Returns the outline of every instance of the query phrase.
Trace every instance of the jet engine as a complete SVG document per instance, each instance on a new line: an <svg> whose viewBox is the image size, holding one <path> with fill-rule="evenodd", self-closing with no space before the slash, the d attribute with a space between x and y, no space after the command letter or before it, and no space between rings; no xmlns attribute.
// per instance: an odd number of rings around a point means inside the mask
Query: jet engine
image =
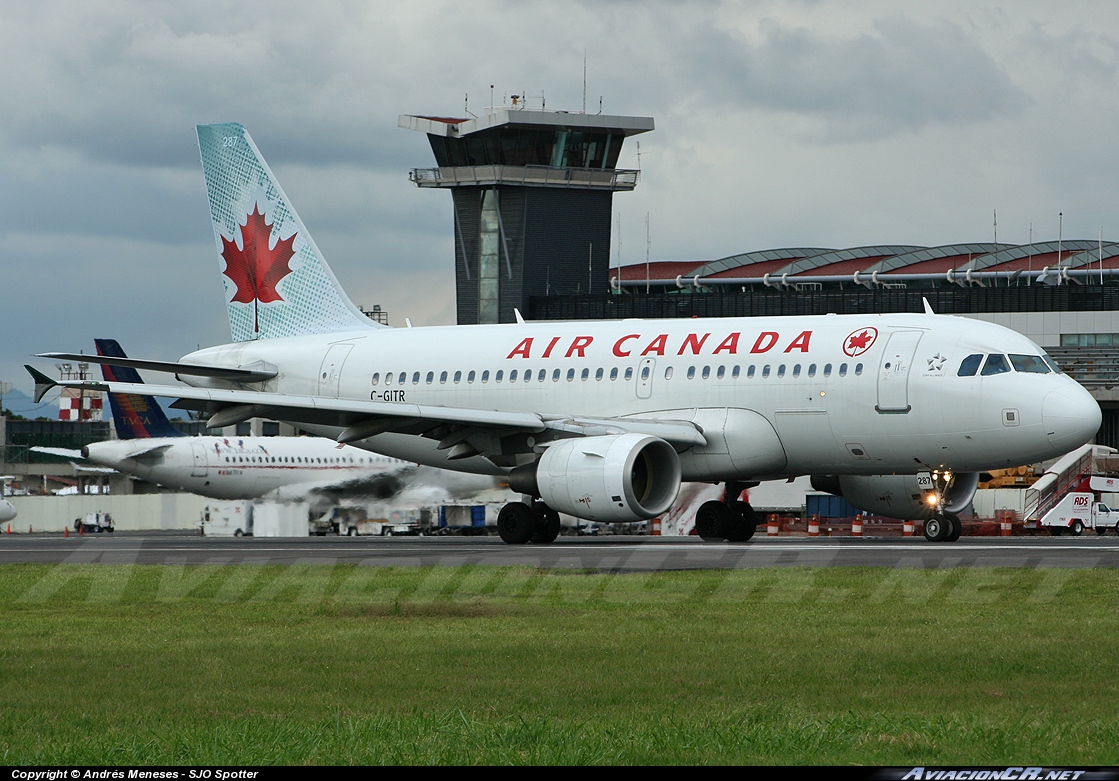
<svg viewBox="0 0 1119 781"><path fill-rule="evenodd" d="M813 475L811 481L814 489L841 496L857 508L874 514L906 520L927 519L935 515L946 513L955 514L965 509L977 490L980 474L974 473L953 473L946 479L936 478L936 490L919 487L917 475L836 476L832 475Z"/></svg>
<svg viewBox="0 0 1119 781"><path fill-rule="evenodd" d="M513 491L539 497L552 509L584 519L602 522L629 522L650 519L668 510L676 498L681 483L681 466L676 451L666 441L645 434L627 434L564 439L551 444L534 464L519 467L510 474L510 486Z"/></svg>

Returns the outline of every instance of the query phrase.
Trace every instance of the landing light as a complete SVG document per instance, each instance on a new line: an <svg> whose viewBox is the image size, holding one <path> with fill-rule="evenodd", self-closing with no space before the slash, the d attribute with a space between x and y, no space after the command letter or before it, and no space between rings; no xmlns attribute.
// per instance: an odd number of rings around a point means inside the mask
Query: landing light
<svg viewBox="0 0 1119 781"><path fill-rule="evenodd" d="M931 507L936 507L939 503L939 498L935 492L930 492L926 494L925 502Z"/></svg>

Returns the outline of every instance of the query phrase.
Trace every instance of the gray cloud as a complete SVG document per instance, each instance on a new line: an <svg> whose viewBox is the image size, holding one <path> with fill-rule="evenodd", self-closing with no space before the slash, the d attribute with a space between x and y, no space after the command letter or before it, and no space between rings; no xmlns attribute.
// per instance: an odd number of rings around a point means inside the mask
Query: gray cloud
<svg viewBox="0 0 1119 781"><path fill-rule="evenodd" d="M593 113L602 94L605 112L655 116L658 130L642 137L642 183L613 202L624 223L627 263L645 257L645 213L651 213L652 258L711 258L771 246L989 240L991 208L999 208L1000 238L1055 235L1055 212L1065 211L1065 235L1117 237L1113 131L1119 115L1116 75L1119 5L1065 6L1022 0L1010 12L991 0L961 5L946 22L942 5L784 0L676 2L347 2L311 5L293 0L184 3L158 0L4 3L0 129L0 335L0 378L31 388L20 367L32 351L90 349L89 336L115 336L136 355L170 358L229 338L193 125L238 120L247 126L346 288L359 304L383 304L396 324L454 321L450 196L410 185L408 168L433 164L425 137L396 127L398 113L463 114L465 92L475 114L508 93L546 94L549 109L579 109L587 53L587 107ZM621 165L636 166L635 145L629 141Z"/></svg>
<svg viewBox="0 0 1119 781"><path fill-rule="evenodd" d="M829 140L873 139L941 124L953 125L1018 114L1029 99L982 46L958 26L944 22L929 24L894 17L874 21L866 32L846 38L815 30L788 27L766 19L759 25L760 43L754 44L721 29L710 28L693 38L689 45L704 52L693 61L694 75L706 96L725 105L728 101L744 110L759 108L787 112L817 120L822 135Z"/></svg>

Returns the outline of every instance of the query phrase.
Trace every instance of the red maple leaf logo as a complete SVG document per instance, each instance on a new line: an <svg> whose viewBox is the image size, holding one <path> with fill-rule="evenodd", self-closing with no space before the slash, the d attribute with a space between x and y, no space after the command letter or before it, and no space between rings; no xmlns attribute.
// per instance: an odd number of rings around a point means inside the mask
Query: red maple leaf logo
<svg viewBox="0 0 1119 781"><path fill-rule="evenodd" d="M845 340L843 350L845 354L851 357L855 357L864 353L872 346L876 339L878 334L877 329L871 327L858 330L849 335Z"/></svg>
<svg viewBox="0 0 1119 781"><path fill-rule="evenodd" d="M240 226L242 238L243 249L239 249L234 241L222 237L223 247L221 254L227 263L223 273L231 279L238 289L231 300L243 303L261 302L266 303L283 300L276 288L279 281L292 271L287 262L295 255L292 245L295 239L295 233L290 238L278 240L274 248L268 248L273 225L266 222L257 205L247 217L246 224Z"/></svg>

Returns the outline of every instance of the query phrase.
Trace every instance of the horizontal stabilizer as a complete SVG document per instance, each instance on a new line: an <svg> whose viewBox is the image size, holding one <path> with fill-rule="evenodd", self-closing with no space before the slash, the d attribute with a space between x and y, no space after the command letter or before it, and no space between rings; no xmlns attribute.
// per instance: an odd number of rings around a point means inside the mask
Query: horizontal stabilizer
<svg viewBox="0 0 1119 781"><path fill-rule="evenodd" d="M135 460L151 460L160 455L173 446L172 443L164 443L151 447L141 448L134 452L128 454L127 458Z"/></svg>
<svg viewBox="0 0 1119 781"><path fill-rule="evenodd" d="M47 447L35 446L30 448L30 451L70 459L85 460L80 450L52 447Z"/></svg>
<svg viewBox="0 0 1119 781"><path fill-rule="evenodd" d="M52 352L37 355L37 357L93 363L164 372L183 375L210 377L245 383L261 382L274 378L278 372L273 370L264 370L211 366L109 356Z"/></svg>

